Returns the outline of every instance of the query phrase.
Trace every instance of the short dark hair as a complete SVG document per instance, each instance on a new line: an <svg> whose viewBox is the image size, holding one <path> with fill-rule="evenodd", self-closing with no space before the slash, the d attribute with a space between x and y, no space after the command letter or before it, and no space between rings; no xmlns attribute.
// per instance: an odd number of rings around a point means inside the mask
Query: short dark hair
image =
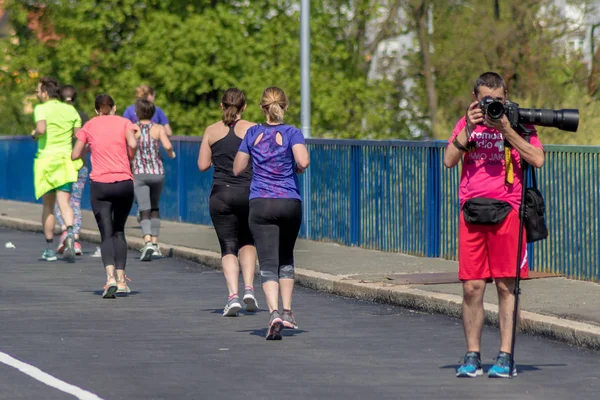
<svg viewBox="0 0 600 400"><path fill-rule="evenodd" d="M507 89L504 79L497 73L493 72L485 72L479 76L475 82L473 91L477 96L479 87L483 86L487 87L491 89L495 89L502 88L506 93Z"/></svg>
<svg viewBox="0 0 600 400"><path fill-rule="evenodd" d="M155 105L151 102L145 99L138 99L135 104L135 113L139 120L151 119L155 112Z"/></svg>
<svg viewBox="0 0 600 400"><path fill-rule="evenodd" d="M115 103L112 97L107 94L101 94L96 97L95 102L95 109L102 115L109 115L113 107L114 107Z"/></svg>
<svg viewBox="0 0 600 400"><path fill-rule="evenodd" d="M49 77L44 77L40 79L41 89L42 92L47 92L49 98L54 98L58 99L60 96L60 87L59 83L56 79Z"/></svg>
<svg viewBox="0 0 600 400"><path fill-rule="evenodd" d="M74 86L70 85L63 85L61 91L61 98L63 102L74 103L76 100L77 96L77 92Z"/></svg>

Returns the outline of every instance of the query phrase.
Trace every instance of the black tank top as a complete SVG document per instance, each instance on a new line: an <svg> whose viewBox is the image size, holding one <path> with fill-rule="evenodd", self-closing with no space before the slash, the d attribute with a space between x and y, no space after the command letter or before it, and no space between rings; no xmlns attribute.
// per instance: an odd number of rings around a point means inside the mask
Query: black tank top
<svg viewBox="0 0 600 400"><path fill-rule="evenodd" d="M237 177L233 173L233 165L235 157L242 141L235 133L234 128L238 121L235 121L230 127L229 131L226 136L211 145L212 157L212 161L214 169L213 178L213 185L246 186L250 186L252 175L252 171L251 166Z"/></svg>

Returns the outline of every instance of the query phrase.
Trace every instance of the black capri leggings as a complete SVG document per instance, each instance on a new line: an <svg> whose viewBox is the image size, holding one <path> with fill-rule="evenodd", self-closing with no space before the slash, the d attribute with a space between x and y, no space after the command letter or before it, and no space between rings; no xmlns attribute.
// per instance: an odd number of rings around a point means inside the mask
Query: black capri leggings
<svg viewBox="0 0 600 400"><path fill-rule="evenodd" d="M237 256L239 249L247 245L253 245L254 243L248 224L249 212L249 187L235 187L224 185L213 186L209 200L209 209L211 217L220 245L222 257L228 255L233 255Z"/></svg>
<svg viewBox="0 0 600 400"><path fill-rule="evenodd" d="M101 253L104 266L110 265L114 265L116 269L124 270L126 266L127 252L127 244L124 231L126 222L132 206L134 197L134 185L132 180L111 183L103 183L91 181L90 188L90 197L92 208L101 236Z"/></svg>
<svg viewBox="0 0 600 400"><path fill-rule="evenodd" d="M250 200L250 212L249 221L250 229L255 241L260 266L261 284L271 281L279 282L279 279L294 279L294 260L293 251L302 221L302 206L300 200L292 199L274 199L259 198Z"/></svg>

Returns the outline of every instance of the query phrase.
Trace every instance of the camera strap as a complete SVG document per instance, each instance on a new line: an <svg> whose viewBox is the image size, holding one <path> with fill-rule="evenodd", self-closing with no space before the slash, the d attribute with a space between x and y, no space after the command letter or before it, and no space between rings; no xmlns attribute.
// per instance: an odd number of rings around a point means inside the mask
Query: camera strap
<svg viewBox="0 0 600 400"><path fill-rule="evenodd" d="M512 155L511 151L512 147L509 141L505 139L504 142L504 149L505 171L505 184L510 185L514 183L514 168L512 160ZM521 124L516 125L518 126L513 126L513 129L518 133L528 142L530 141L531 130L530 130ZM524 182L527 177L523 177ZM534 174L534 183L535 181L535 172Z"/></svg>

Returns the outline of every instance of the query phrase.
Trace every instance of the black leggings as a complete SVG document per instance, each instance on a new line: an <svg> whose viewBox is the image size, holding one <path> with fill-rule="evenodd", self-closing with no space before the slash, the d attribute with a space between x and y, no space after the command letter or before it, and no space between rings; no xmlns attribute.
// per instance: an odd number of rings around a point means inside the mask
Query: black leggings
<svg viewBox="0 0 600 400"><path fill-rule="evenodd" d="M127 253L127 244L124 231L126 222L132 206L134 197L134 185L132 180L128 180L112 183L103 183L91 181L90 188L90 198L93 212L96 219L101 236L101 253L104 266L110 265L114 265L116 269L124 270L126 265Z"/></svg>
<svg viewBox="0 0 600 400"><path fill-rule="evenodd" d="M302 221L302 206L300 200L292 199L275 199L257 198L250 201L249 225L256 244L257 253L259 259L261 280L262 284L271 281L279 282L279 279L294 279L294 260L293 251Z"/></svg>
<svg viewBox="0 0 600 400"><path fill-rule="evenodd" d="M209 200L209 209L212 221L219 240L222 257L228 255L233 255L237 256L239 249L247 245L253 245L254 243L248 224L249 214L249 187L234 187L222 185L213 186Z"/></svg>

